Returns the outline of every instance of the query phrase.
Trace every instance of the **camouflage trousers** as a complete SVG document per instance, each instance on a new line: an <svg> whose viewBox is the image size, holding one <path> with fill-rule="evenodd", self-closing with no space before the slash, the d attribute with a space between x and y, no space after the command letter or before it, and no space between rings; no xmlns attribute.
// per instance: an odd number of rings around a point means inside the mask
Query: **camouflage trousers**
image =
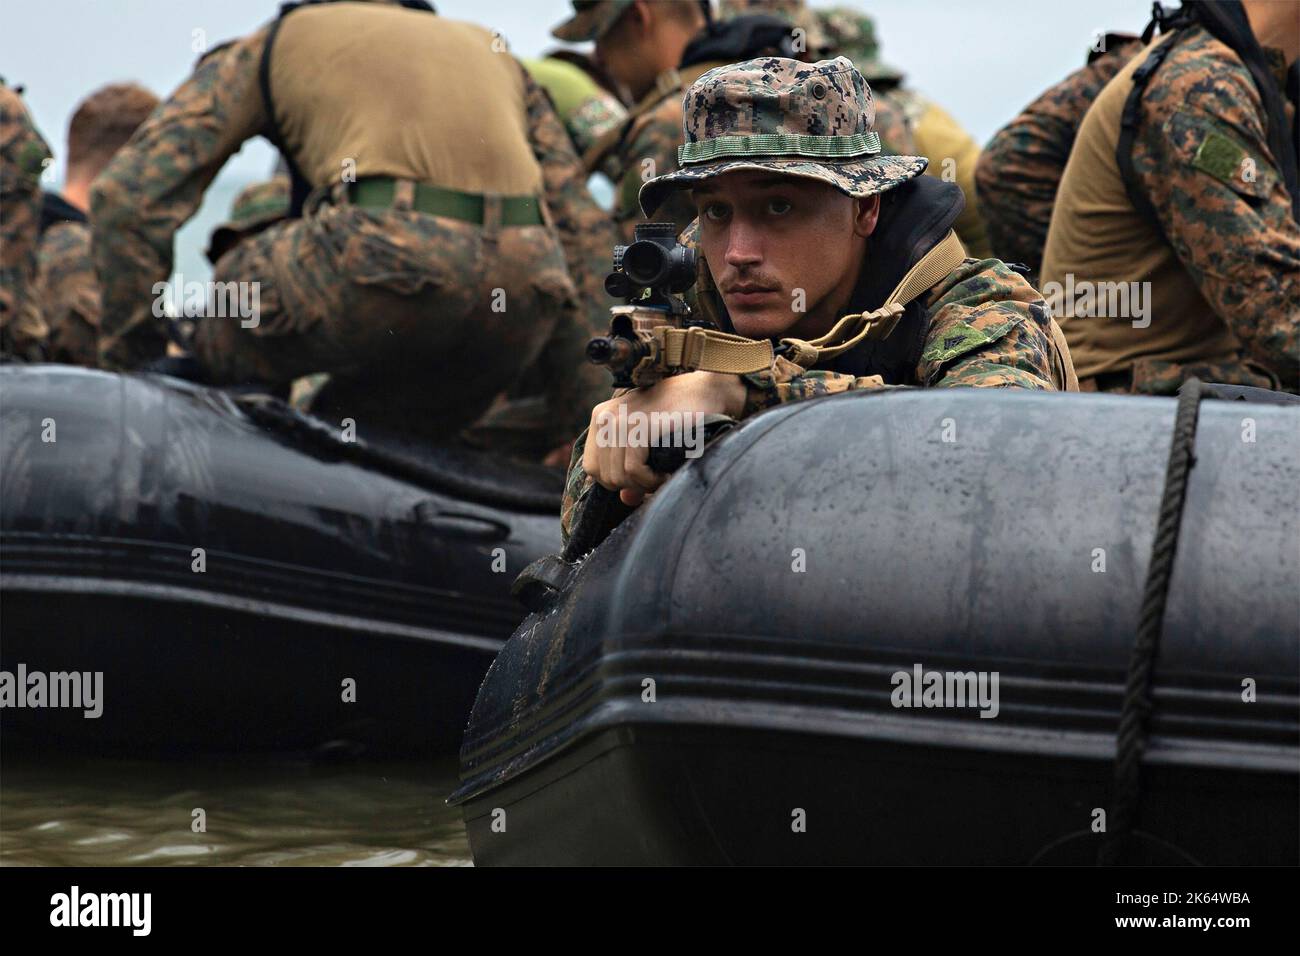
<svg viewBox="0 0 1300 956"><path fill-rule="evenodd" d="M337 188L331 197L314 196L303 218L277 224L231 248L215 265L214 283L254 283L259 308L255 321L245 316L206 317L197 324L195 354L215 382L284 384L311 373L328 373L329 381L312 400L311 411L330 420L354 419L359 437L369 428L427 439L446 438L477 419L541 352L562 322L572 323L575 294L558 240L547 226L482 226L402 208L373 209L351 206Z"/></svg>

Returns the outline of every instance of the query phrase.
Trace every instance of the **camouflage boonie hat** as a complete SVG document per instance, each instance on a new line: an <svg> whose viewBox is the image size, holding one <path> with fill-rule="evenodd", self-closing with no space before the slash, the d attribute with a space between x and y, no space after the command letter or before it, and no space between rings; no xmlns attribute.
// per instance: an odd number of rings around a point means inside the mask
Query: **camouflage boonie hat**
<svg viewBox="0 0 1300 956"><path fill-rule="evenodd" d="M216 227L211 234L205 256L213 263L241 238L287 216L290 210L291 196L290 180L286 177L278 176L270 180L253 184L241 190L232 204L230 218Z"/></svg>
<svg viewBox="0 0 1300 956"><path fill-rule="evenodd" d="M683 101L685 144L677 149L680 169L648 181L639 192L640 207L650 217L672 189L690 188L694 183L732 171L763 170L826 182L853 198L863 198L882 193L922 174L929 163L924 157L883 155L878 135L872 128L875 117L874 99L868 83L845 57L808 64L787 58L765 57L713 69L702 76L687 90Z"/></svg>
<svg viewBox="0 0 1300 956"><path fill-rule="evenodd" d="M632 5L633 0L572 0L574 16L554 28L551 33L555 38L569 42L595 41L608 32L622 15Z"/></svg>

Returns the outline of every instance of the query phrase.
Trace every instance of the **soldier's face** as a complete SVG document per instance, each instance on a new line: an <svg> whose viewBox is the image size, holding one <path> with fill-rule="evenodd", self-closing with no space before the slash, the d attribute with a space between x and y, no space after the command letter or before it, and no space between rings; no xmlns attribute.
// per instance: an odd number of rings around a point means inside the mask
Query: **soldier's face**
<svg viewBox="0 0 1300 956"><path fill-rule="evenodd" d="M636 50L614 45L607 42L597 41L592 61L613 81L620 98L626 103L635 103L640 99L641 91L647 89L653 83L654 77L645 65L645 59L636 55Z"/></svg>
<svg viewBox="0 0 1300 956"><path fill-rule="evenodd" d="M622 14L614 25L595 41L594 60L620 89L624 99L630 103L638 101L652 89L659 74L678 65L682 55L692 36L706 25L697 3L686 0L653 0L638 0Z"/></svg>
<svg viewBox="0 0 1300 956"><path fill-rule="evenodd" d="M855 200L823 182L756 171L738 171L711 178L692 192L700 222L700 246L738 334L756 338L790 335L807 338L825 333L846 309L863 263L867 238L876 226L880 199Z"/></svg>
<svg viewBox="0 0 1300 956"><path fill-rule="evenodd" d="M595 41L592 59L618 87L620 97L629 103L636 103L653 85L658 72L656 33L652 28L654 19L649 10L635 5L627 11L613 27Z"/></svg>

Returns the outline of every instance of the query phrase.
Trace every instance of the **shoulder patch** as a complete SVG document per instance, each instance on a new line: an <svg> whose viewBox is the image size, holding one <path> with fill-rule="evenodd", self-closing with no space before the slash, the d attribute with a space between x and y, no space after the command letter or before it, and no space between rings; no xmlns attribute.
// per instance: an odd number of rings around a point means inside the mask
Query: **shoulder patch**
<svg viewBox="0 0 1300 956"><path fill-rule="evenodd" d="M1017 317L995 325L982 327L966 321L957 322L943 329L941 335L930 341L920 357L923 362L938 363L943 364L1003 337L1009 332L1022 320Z"/></svg>
<svg viewBox="0 0 1300 956"><path fill-rule="evenodd" d="M1193 159L1193 166L1223 181L1230 183L1235 178L1241 175L1247 156L1245 149L1226 137L1216 132L1210 132L1201 143Z"/></svg>
<svg viewBox="0 0 1300 956"><path fill-rule="evenodd" d="M1204 173L1240 195L1255 199L1268 199L1276 184L1277 175L1270 163L1214 123L1179 110L1167 121L1164 131L1171 141L1176 152L1197 171Z"/></svg>

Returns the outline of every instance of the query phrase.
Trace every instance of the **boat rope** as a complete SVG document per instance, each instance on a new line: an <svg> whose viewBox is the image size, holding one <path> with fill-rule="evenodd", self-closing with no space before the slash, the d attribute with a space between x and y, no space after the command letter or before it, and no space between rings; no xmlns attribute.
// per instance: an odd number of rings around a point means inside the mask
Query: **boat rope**
<svg viewBox="0 0 1300 956"><path fill-rule="evenodd" d="M1195 463L1194 447L1200 401L1209 393L1201 381L1190 378L1180 389L1163 491L1136 636L1132 650L1119 723L1111 810L1107 822L1107 837L1098 852L1097 865L1114 865L1123 862L1137 821L1141 795L1140 764L1147 745L1150 718L1153 708L1151 690L1153 669L1164 620L1167 598L1178 542L1189 474Z"/></svg>

